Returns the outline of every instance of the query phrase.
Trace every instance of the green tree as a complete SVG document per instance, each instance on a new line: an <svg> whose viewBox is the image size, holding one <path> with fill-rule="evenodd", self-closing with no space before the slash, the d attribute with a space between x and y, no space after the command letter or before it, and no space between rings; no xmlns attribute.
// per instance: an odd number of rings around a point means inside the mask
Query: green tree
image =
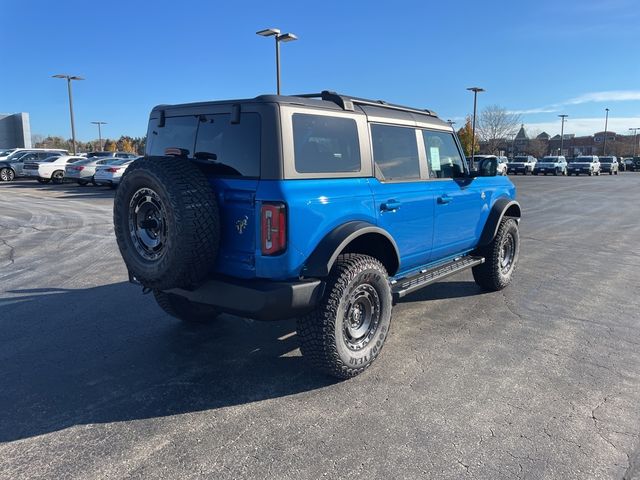
<svg viewBox="0 0 640 480"><path fill-rule="evenodd" d="M473 135L472 134L473 130L472 126L471 117L467 115L465 124L457 133L465 154L465 156L469 157L471 156L472 142ZM476 132L475 147L475 153L479 152L479 140Z"/></svg>

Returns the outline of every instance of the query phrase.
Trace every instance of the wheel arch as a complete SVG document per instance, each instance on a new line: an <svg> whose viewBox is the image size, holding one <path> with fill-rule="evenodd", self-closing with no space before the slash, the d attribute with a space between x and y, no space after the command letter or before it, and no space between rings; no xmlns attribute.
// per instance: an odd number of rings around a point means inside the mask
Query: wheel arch
<svg viewBox="0 0 640 480"><path fill-rule="evenodd" d="M521 217L521 207L517 201L507 198L501 198L496 201L491 209L480 238L478 245L480 247L488 245L496 236L500 223L504 217L515 218L519 221Z"/></svg>
<svg viewBox="0 0 640 480"><path fill-rule="evenodd" d="M369 255L379 260L385 267L390 276L397 272L400 264L400 257L398 248L396 243L388 232L368 222L362 221L352 221L336 227L323 238L309 257L302 271L304 277L324 277L328 276L339 255L343 253L357 253Z"/></svg>

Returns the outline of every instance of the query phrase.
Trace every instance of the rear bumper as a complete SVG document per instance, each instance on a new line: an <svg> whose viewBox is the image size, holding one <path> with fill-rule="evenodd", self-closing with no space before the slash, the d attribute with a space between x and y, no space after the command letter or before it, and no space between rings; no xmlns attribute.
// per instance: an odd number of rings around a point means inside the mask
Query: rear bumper
<svg viewBox="0 0 640 480"><path fill-rule="evenodd" d="M305 314L312 310L318 303L323 293L324 283L320 280L309 280L290 282L279 282L260 280L225 279L210 280L195 290L171 289L166 292L185 297L191 301L215 306L222 311L258 320L278 320L291 318Z"/></svg>

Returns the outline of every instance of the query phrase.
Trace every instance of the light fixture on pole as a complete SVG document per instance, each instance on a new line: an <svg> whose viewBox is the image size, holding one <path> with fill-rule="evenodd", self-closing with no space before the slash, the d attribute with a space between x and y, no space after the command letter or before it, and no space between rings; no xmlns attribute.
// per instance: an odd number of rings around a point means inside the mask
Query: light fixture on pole
<svg viewBox="0 0 640 480"><path fill-rule="evenodd" d="M453 129L453 124L454 126L456 122L450 119L446 120L446 121Z"/></svg>
<svg viewBox="0 0 640 480"><path fill-rule="evenodd" d="M605 108L606 113L605 122L604 136L603 147L603 156L606 156L607 133L608 123L608 118L609 108Z"/></svg>
<svg viewBox="0 0 640 480"><path fill-rule="evenodd" d="M561 118L561 139L560 150L559 155L563 155L563 151L564 133L564 124L568 115L566 114L559 114L561 115L557 115Z"/></svg>
<svg viewBox="0 0 640 480"><path fill-rule="evenodd" d="M98 126L99 140L99 147L100 151L103 151L103 146L101 134L101 125L106 125L107 123L108 122L98 121L93 121L90 123L95 124Z"/></svg>
<svg viewBox="0 0 640 480"><path fill-rule="evenodd" d="M473 115L472 130L472 138L471 157L472 155L471 164L471 169L475 168L475 136L476 122L477 100L477 93L486 91L482 88L478 87L470 87L466 89L474 93Z"/></svg>
<svg viewBox="0 0 640 480"><path fill-rule="evenodd" d="M276 58L276 70L277 90L277 94L280 95L281 91L280 84L281 86L280 67L280 42L288 42L297 40L298 38L295 34L291 33L287 33L281 34L279 29L275 28L269 28L256 32L256 34L261 36L268 37L272 36L275 38Z"/></svg>
<svg viewBox="0 0 640 480"><path fill-rule="evenodd" d="M69 102L70 116L72 136L72 144L73 154L76 155L76 141L74 119L71 81L74 80L84 80L84 78L79 76L72 76L64 74L57 74L52 76L52 78L59 78L67 80L68 88L68 96Z"/></svg>

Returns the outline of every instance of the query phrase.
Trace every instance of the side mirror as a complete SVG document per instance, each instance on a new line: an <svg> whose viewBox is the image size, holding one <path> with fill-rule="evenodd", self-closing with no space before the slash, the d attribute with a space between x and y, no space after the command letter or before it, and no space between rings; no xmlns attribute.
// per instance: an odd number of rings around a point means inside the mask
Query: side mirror
<svg viewBox="0 0 640 480"><path fill-rule="evenodd" d="M497 176L497 171L498 163L497 158L484 158L478 163L477 170L477 176L484 177L488 177Z"/></svg>

